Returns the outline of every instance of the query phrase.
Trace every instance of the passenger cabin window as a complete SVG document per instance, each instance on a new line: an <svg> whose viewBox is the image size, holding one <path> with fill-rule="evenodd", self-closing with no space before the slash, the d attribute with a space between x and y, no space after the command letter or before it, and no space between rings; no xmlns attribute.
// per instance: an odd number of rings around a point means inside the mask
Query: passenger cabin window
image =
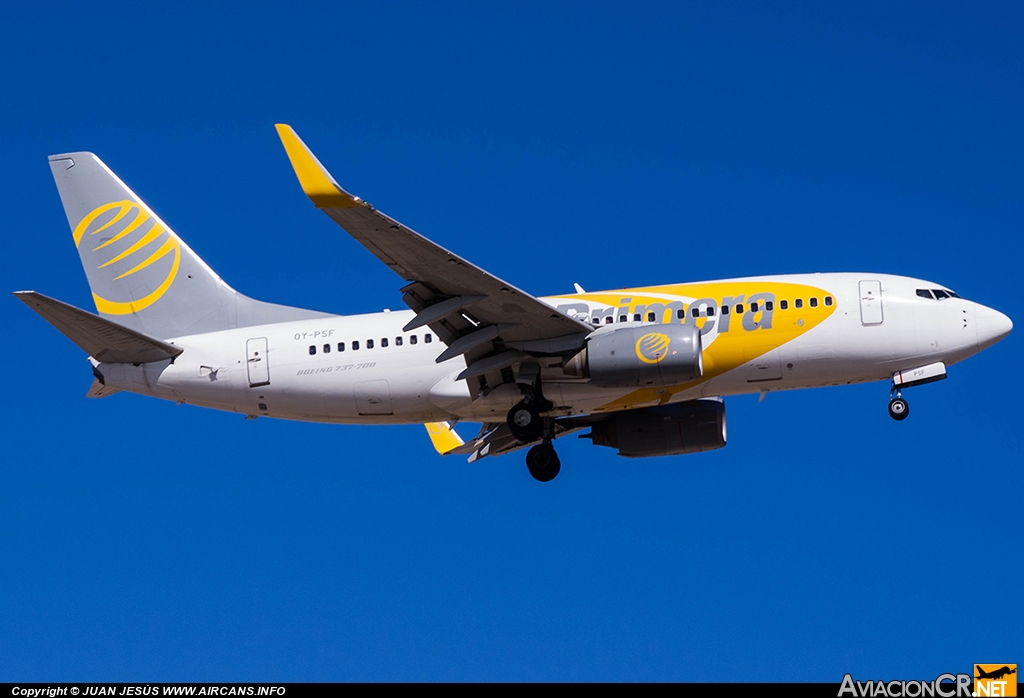
<svg viewBox="0 0 1024 698"><path fill-rule="evenodd" d="M947 292L940 289L932 289L933 293L934 293L937 300L942 300L947 299L950 297Z"/></svg>
<svg viewBox="0 0 1024 698"><path fill-rule="evenodd" d="M417 335L416 336L415 334L410 336L410 344L415 345L416 345L418 340Z"/></svg>
<svg viewBox="0 0 1024 698"><path fill-rule="evenodd" d="M366 341L366 345L367 349L373 349L374 347L374 341L373 339L369 339Z"/></svg>
<svg viewBox="0 0 1024 698"><path fill-rule="evenodd" d="M680 319L684 319L685 317L685 310L683 309L678 309L677 312L677 318Z"/></svg>
<svg viewBox="0 0 1024 698"><path fill-rule="evenodd" d="M825 302L825 306L829 307L833 305L833 298L829 296L826 296L824 300Z"/></svg>
<svg viewBox="0 0 1024 698"><path fill-rule="evenodd" d="M715 307L713 306L708 306L706 309L706 315L709 317L713 317L715 314Z"/></svg>
<svg viewBox="0 0 1024 698"><path fill-rule="evenodd" d="M402 346L403 344L403 338L402 336L398 336L395 338L395 342L396 346Z"/></svg>
<svg viewBox="0 0 1024 698"><path fill-rule="evenodd" d="M628 318L628 316L626 315L620 315L618 321L621 322L626 322Z"/></svg>
<svg viewBox="0 0 1024 698"><path fill-rule="evenodd" d="M728 315L730 310L730 306L726 305L722 305L721 311L722 315Z"/></svg>
<svg viewBox="0 0 1024 698"><path fill-rule="evenodd" d="M794 303L794 308L799 309L803 307L803 300L801 299L796 299Z"/></svg>
<svg viewBox="0 0 1024 698"><path fill-rule="evenodd" d="M309 348L309 354L314 356L317 352L316 347L315 345L310 345Z"/></svg>
<svg viewBox="0 0 1024 698"><path fill-rule="evenodd" d="M650 322L655 322L655 313L650 311L647 315L647 321Z"/></svg>
<svg viewBox="0 0 1024 698"><path fill-rule="evenodd" d="M757 313L759 310L759 304L755 302L751 304L750 309L752 313Z"/></svg>
<svg viewBox="0 0 1024 698"><path fill-rule="evenodd" d="M744 305L742 303L735 305L735 312L738 314L742 314L744 311Z"/></svg>
<svg viewBox="0 0 1024 698"><path fill-rule="evenodd" d="M780 310L787 310L788 308L788 300L783 299L785 300L781 300L779 304Z"/></svg>
<svg viewBox="0 0 1024 698"><path fill-rule="evenodd" d="M818 306L818 300L816 297L812 297L809 302L811 307L813 308Z"/></svg>
<svg viewBox="0 0 1024 698"><path fill-rule="evenodd" d="M359 342L358 340L354 340L356 341L352 341L352 350L355 351L360 349Z"/></svg>
<svg viewBox="0 0 1024 698"><path fill-rule="evenodd" d="M429 332L424 335L424 342L428 344L432 342L432 336Z"/></svg>
<svg viewBox="0 0 1024 698"><path fill-rule="evenodd" d="M691 316L694 318L698 318L700 315L700 311L698 307L694 305L695 306L691 306Z"/></svg>
<svg viewBox="0 0 1024 698"><path fill-rule="evenodd" d="M765 305L765 309L768 311L773 311L774 309L774 305L773 301L766 301Z"/></svg>
<svg viewBox="0 0 1024 698"><path fill-rule="evenodd" d="M337 345L337 349L340 353L345 351L345 343L340 341Z"/></svg>
<svg viewBox="0 0 1024 698"><path fill-rule="evenodd" d="M384 348L388 347L389 343L389 342L388 338L382 338L381 341L381 347Z"/></svg>
<svg viewBox="0 0 1024 698"><path fill-rule="evenodd" d="M612 324L614 320L613 316L610 315L605 317L604 323L607 324Z"/></svg>
<svg viewBox="0 0 1024 698"><path fill-rule="evenodd" d="M600 324L600 318L596 316L592 318L592 324L596 326Z"/></svg>
<svg viewBox="0 0 1024 698"><path fill-rule="evenodd" d="M331 349L331 345L329 344L324 344L323 347L323 353L330 353Z"/></svg>
<svg viewBox="0 0 1024 698"><path fill-rule="evenodd" d="M634 315L633 320L638 322L641 321L641 314L637 313L635 314Z"/></svg>

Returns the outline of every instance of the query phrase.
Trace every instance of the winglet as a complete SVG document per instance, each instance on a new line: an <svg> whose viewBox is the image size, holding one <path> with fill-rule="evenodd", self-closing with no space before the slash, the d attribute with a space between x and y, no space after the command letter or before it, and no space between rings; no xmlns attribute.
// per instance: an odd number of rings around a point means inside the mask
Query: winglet
<svg viewBox="0 0 1024 698"><path fill-rule="evenodd" d="M318 208L352 208L366 204L359 199L349 194L342 189L290 126L286 124L276 124L276 129L303 191Z"/></svg>
<svg viewBox="0 0 1024 698"><path fill-rule="evenodd" d="M453 430L448 422L440 422L426 423L425 426L435 449L439 454L444 455L464 444L462 438Z"/></svg>

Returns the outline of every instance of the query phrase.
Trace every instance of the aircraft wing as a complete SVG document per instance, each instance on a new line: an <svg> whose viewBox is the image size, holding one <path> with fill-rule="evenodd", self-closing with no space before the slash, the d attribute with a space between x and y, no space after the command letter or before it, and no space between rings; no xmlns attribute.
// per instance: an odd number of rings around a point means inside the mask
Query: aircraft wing
<svg viewBox="0 0 1024 698"><path fill-rule="evenodd" d="M460 377L465 378L503 369L519 361L522 352L554 355L579 345L585 335L594 330L591 326L557 311L531 295L496 277L415 232L342 189L289 125L279 124L276 128L298 179L305 193L315 204L372 253L408 282L402 289L404 302L418 314L406 327L407 331L426 325L433 329L449 348L437 357L438 362L464 354L469 367Z"/></svg>

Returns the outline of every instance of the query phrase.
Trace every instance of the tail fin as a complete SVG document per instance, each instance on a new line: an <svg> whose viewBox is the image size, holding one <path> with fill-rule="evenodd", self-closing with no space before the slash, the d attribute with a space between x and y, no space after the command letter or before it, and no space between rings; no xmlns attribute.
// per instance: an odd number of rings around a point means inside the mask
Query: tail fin
<svg viewBox="0 0 1024 698"><path fill-rule="evenodd" d="M324 316L324 314L255 301L237 292L225 283L133 192L93 153L81 152L49 156L49 161L99 315L118 324L160 339L253 325Z"/></svg>

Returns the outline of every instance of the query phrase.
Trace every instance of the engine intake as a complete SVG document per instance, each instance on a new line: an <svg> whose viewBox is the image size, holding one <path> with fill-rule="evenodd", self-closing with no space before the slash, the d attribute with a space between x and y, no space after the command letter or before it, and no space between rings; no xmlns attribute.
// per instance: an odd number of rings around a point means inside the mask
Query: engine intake
<svg viewBox="0 0 1024 698"><path fill-rule="evenodd" d="M591 437L594 444L618 449L618 455L635 458L693 453L718 449L726 445L726 424L724 402L716 399L699 399L689 402L638 409L613 414L605 421L595 424L592 429Z"/></svg>
<svg viewBox="0 0 1024 698"><path fill-rule="evenodd" d="M564 363L564 372L568 375L588 378L595 385L605 387L641 387L677 385L695 380L703 375L701 330L692 324L666 324L666 325L631 327L596 332L589 337L583 350Z"/></svg>

